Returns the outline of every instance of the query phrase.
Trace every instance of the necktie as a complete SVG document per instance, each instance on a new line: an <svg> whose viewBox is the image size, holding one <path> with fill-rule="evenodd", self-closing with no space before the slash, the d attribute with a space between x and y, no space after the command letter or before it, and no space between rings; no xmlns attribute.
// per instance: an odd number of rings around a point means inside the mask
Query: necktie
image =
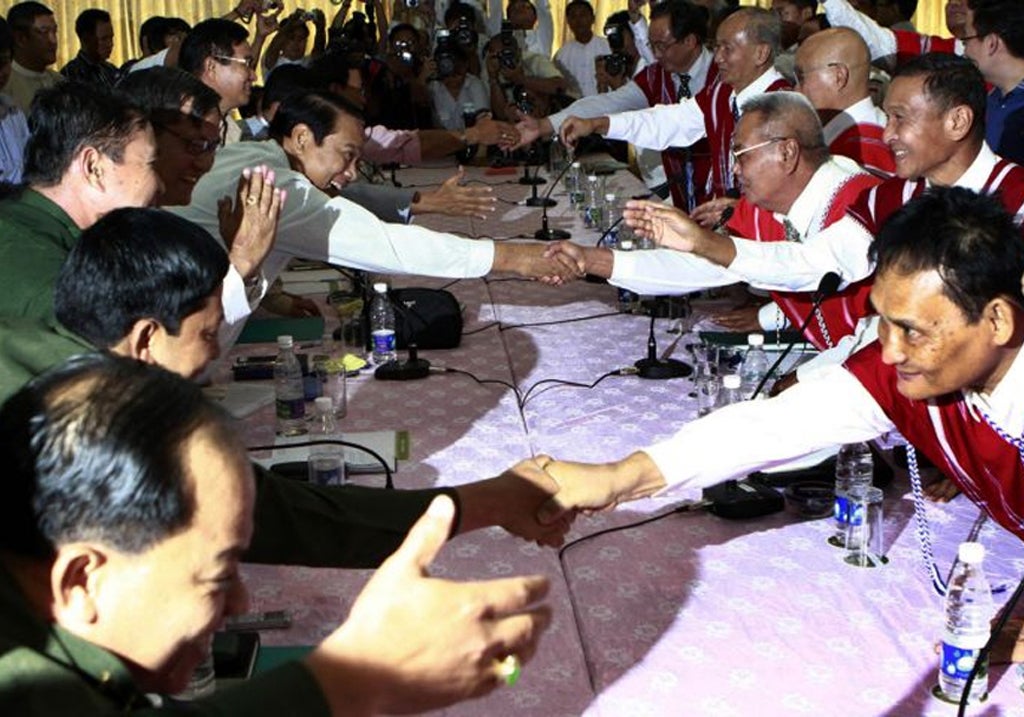
<svg viewBox="0 0 1024 717"><path fill-rule="evenodd" d="M686 73L678 73L679 85L678 96L680 100L683 99L688 99L692 97L692 94L690 88L690 75Z"/></svg>
<svg viewBox="0 0 1024 717"><path fill-rule="evenodd" d="M735 96L731 98L731 110L734 122L734 123L738 123L740 115L737 102Z"/></svg>

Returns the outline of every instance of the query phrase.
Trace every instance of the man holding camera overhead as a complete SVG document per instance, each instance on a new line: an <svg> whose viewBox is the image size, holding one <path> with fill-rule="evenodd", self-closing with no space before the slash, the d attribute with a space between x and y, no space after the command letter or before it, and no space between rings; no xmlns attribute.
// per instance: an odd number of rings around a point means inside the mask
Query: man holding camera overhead
<svg viewBox="0 0 1024 717"><path fill-rule="evenodd" d="M536 95L549 99L568 90L568 83L551 59L545 56L527 51L522 48L509 24L505 24L501 33L491 38L485 49L485 65L490 86L491 107L496 118L515 122L518 115L516 109L517 96Z"/></svg>

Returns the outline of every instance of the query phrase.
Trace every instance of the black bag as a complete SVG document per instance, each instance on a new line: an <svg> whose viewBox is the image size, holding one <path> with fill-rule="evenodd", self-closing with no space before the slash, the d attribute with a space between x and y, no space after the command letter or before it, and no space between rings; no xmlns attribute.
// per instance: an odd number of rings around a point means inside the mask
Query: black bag
<svg viewBox="0 0 1024 717"><path fill-rule="evenodd" d="M457 348L460 344L463 326L461 308L453 295L445 290L422 288L403 288L390 290L388 295L394 307L396 324L396 344L398 349L405 349L413 342L421 350ZM365 302L364 323L369 326L369 302ZM367 329L367 349L372 350L372 337Z"/></svg>

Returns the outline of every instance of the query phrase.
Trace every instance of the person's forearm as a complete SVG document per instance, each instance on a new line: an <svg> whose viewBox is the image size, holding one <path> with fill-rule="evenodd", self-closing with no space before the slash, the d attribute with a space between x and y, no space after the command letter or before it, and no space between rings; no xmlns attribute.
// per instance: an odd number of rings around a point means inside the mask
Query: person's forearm
<svg viewBox="0 0 1024 717"><path fill-rule="evenodd" d="M611 278L614 268L614 252L608 248L598 247L585 247L583 253L586 273L595 276L606 279Z"/></svg>
<svg viewBox="0 0 1024 717"><path fill-rule="evenodd" d="M645 452L638 451L631 454L624 459L608 465L611 490L618 504L650 496L666 487L666 480L658 466Z"/></svg>
<svg viewBox="0 0 1024 717"><path fill-rule="evenodd" d="M470 129L465 130L465 134L448 130L435 129L431 130L419 130L420 151L423 160L431 160L444 158L463 149L467 143L474 144L469 137Z"/></svg>
<svg viewBox="0 0 1024 717"><path fill-rule="evenodd" d="M736 247L732 237L705 229L700 229L692 253L722 267L728 268L736 256Z"/></svg>

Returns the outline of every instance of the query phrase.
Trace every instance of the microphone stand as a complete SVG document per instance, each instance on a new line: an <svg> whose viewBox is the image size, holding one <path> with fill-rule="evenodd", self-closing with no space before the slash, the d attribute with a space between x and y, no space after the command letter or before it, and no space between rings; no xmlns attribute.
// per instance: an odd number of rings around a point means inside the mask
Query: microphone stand
<svg viewBox="0 0 1024 717"><path fill-rule="evenodd" d="M806 329L815 315L824 299L834 294L841 280L840 276L834 272L828 272L822 278L814 295L811 309L807 316L798 329L798 336L789 342L783 352L771 366L759 383L752 394L750 400L754 400L761 392L767 382L803 336Z"/></svg>
<svg viewBox="0 0 1024 717"><path fill-rule="evenodd" d="M676 359L658 359L654 329L656 314L652 306L646 358L636 361L634 365L640 378L660 380L690 376L693 371L691 366Z"/></svg>
<svg viewBox="0 0 1024 717"><path fill-rule="evenodd" d="M556 205L556 201L550 199L551 193L572 165L570 160L552 182L545 192L542 204L531 204L530 202L533 197L526 202L528 206L542 206L542 228L534 233L534 238L539 241L555 241L566 240L572 237L570 233L561 229L551 229L549 225L549 219L547 211L548 207ZM536 188L534 188L534 197L536 197Z"/></svg>

